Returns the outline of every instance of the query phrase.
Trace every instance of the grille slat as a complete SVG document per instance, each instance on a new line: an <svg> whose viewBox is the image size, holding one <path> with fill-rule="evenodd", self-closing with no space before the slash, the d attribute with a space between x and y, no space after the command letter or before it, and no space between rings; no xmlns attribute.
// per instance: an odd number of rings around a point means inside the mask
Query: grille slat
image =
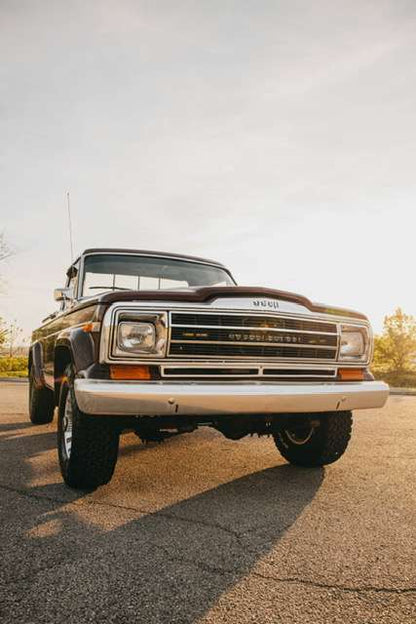
<svg viewBox="0 0 416 624"><path fill-rule="evenodd" d="M174 366L164 366L162 369L162 377L167 378L171 377L193 379L199 378L208 379L221 379L237 380L254 378L258 380L269 381L277 380L282 381L312 381L317 379L324 380L333 380L336 376L336 368L323 369L305 368L264 368L260 367L248 368L243 367L235 368L231 366L225 367L210 367L185 365L180 367Z"/></svg>
<svg viewBox="0 0 416 624"><path fill-rule="evenodd" d="M330 323L280 317L262 316L213 314L189 313L172 313L172 325L191 326L196 326L200 327L207 326L226 327L230 328L234 327L261 328L304 331L321 332L337 334L337 327L335 323Z"/></svg>
<svg viewBox="0 0 416 624"><path fill-rule="evenodd" d="M271 332L264 328L261 330L244 330L216 329L184 328L172 327L171 340L177 342L177 341L186 342L190 341L195 342L232 342L256 344L261 343L294 345L323 346L336 348L337 344L337 335L322 335L314 333L300 334L288 333L280 334L277 331Z"/></svg>
<svg viewBox="0 0 416 624"><path fill-rule="evenodd" d="M276 316L258 316L242 314L231 314L183 313L171 312L171 329L169 349L169 355L178 357L235 358L266 358L318 360L335 360L338 346L337 324L333 323Z"/></svg>
<svg viewBox="0 0 416 624"><path fill-rule="evenodd" d="M289 358L320 359L334 359L335 349L313 349L297 347L288 347L284 346L278 347L251 344L242 346L226 344L213 344L205 343L201 344L195 343L171 343L170 350L170 354L177 355L228 356L255 357L285 357Z"/></svg>

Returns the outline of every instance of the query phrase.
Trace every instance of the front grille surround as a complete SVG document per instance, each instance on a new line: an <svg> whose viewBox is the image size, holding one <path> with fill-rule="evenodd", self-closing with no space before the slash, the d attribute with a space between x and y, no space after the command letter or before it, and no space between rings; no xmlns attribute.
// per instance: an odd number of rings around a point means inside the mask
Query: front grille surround
<svg viewBox="0 0 416 624"><path fill-rule="evenodd" d="M282 380L287 377L275 369L294 371L286 378L299 381L333 379L335 373L331 370L329 375L311 376L311 370L345 367L356 367L358 363L339 361L341 327L346 323L345 317L330 318L326 315L310 315L287 311L260 311L242 308L208 308L208 306L179 306L168 304L164 306L153 304L142 305L136 301L121 304L113 304L105 312L101 326L99 360L103 364L119 363L124 364L133 363L159 367L161 379L172 379L172 375L164 376L163 368L167 366L235 369L241 367L250 369L261 368L259 376L249 371L247 377L239 373L235 378L237 382L257 377L259 382ZM164 315L166 323L165 355L143 358L139 356L121 357L113 353L113 346L120 314L127 314L132 320L142 318L143 313ZM195 346L191 341L184 341L194 352L171 354L173 335L178 328L196 330L249 332L254 331L270 333L283 337L301 336L300 340L283 344L278 342L253 341L253 347L260 350L263 356L258 351L241 351L242 346L250 347L243 342L232 343L226 340L226 344L206 343L199 336ZM366 361L360 362L360 366L368 366L372 355L372 334L370 324L358 320L355 324L348 318L348 324L364 329L368 332L370 344ZM201 378L200 373L193 377L193 370L184 375L190 380ZM226 370L219 374L218 379L231 379ZM305 344L312 341L316 343L316 334L322 337L322 344ZM208 370L206 382L215 377ZM195 348L202 349L205 353L195 353ZM294 372L301 368L306 375ZM222 350L225 345L228 355Z"/></svg>

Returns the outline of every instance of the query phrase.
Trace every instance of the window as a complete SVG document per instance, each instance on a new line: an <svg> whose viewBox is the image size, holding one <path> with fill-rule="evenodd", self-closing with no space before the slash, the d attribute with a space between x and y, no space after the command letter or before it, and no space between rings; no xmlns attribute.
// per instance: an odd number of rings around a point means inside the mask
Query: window
<svg viewBox="0 0 416 624"><path fill-rule="evenodd" d="M183 288L203 286L227 286L235 284L225 269L211 265L176 259L134 255L118 254L96 254L85 257L84 278L82 296L91 296L110 291L137 290L154 290Z"/></svg>
<svg viewBox="0 0 416 624"><path fill-rule="evenodd" d="M79 259L75 264L71 265L67 272L67 276L66 287L72 288L72 296L74 299L77 295L77 289L79 270ZM68 306L68 300L65 299L61 302L60 309L63 310Z"/></svg>

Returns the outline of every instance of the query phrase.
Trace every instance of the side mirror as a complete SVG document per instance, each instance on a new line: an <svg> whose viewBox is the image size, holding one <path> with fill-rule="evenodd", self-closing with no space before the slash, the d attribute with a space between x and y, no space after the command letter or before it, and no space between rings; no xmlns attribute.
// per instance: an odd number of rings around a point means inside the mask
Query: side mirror
<svg viewBox="0 0 416 624"><path fill-rule="evenodd" d="M73 288L71 287L63 287L61 288L56 288L54 291L54 297L55 301L59 302L73 299Z"/></svg>

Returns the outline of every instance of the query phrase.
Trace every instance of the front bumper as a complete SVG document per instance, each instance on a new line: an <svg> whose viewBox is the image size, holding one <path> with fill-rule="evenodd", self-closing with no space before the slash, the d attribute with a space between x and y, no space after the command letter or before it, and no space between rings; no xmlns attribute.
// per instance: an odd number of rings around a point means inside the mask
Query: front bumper
<svg viewBox="0 0 416 624"><path fill-rule="evenodd" d="M237 414L266 414L322 412L382 407L386 402L389 392L388 385L378 381L315 383L220 383L210 383L190 382L186 383L121 381L90 379L75 379L75 394L79 409L88 414L122 416L145 416L182 415L205 416Z"/></svg>

